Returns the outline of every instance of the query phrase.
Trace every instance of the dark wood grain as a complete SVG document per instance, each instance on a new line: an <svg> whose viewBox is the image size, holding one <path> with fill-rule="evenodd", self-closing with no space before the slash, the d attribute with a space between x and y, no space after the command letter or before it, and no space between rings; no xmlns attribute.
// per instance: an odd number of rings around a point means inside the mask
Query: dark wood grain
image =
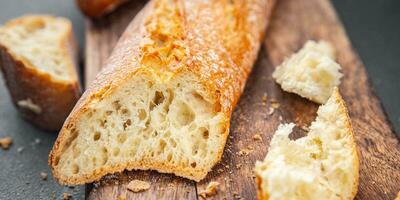
<svg viewBox="0 0 400 200"><path fill-rule="evenodd" d="M170 175L139 171L127 172L112 178L106 178L88 189L88 199L116 199L121 195L127 194L127 199L196 199L198 193L205 189L209 181L217 181L221 184L215 199L256 199L253 169L255 161L263 159L266 155L270 140L278 124L282 122L296 122L299 127L307 126L314 119L318 105L292 94L284 92L272 81L271 74L275 66L281 63L284 58L300 48L307 39L324 39L330 41L337 48L338 62L342 65L344 76L340 89L348 105L350 114L352 120L360 155L360 180L359 191L355 199L394 199L400 188L400 145L376 95L372 88L361 60L353 49L343 28L330 2L326 0L280 0L277 4L257 62L249 78L244 92L232 116L230 134L222 161L213 170L203 181L197 183ZM113 14L95 22L88 22L87 26L86 75L86 81L90 82L99 70L125 27L144 3L133 2ZM142 193L134 194L130 192L126 193L126 182L136 178L152 182L151 190ZM280 106L273 114L268 115L270 104L274 101L279 102ZM295 131L295 137L301 136L305 131L298 127ZM252 138L257 134L262 137L262 141Z"/></svg>

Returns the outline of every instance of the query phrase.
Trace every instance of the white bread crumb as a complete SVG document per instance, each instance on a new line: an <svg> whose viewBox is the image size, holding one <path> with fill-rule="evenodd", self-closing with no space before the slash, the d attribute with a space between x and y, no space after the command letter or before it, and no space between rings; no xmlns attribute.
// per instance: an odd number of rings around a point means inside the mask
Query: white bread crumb
<svg viewBox="0 0 400 200"><path fill-rule="evenodd" d="M333 47L328 43L324 41L314 42L316 41L307 41L301 50L287 58L281 65L276 68L272 75L276 82L280 84L283 90L294 93L317 103L325 103L332 93L334 88L340 84L340 79L343 75L339 72L341 68L339 64L334 61L335 57Z"/></svg>
<svg viewBox="0 0 400 200"><path fill-rule="evenodd" d="M307 136L294 140L288 139L295 124L281 124L272 139L268 153L263 162L257 161L255 171L257 176L259 193L260 199L276 200L281 199L352 199L355 195L357 191L358 179L358 159L351 126L347 112L339 93L335 89L335 92L325 105L321 106L318 111L318 116L311 126Z"/></svg>
<svg viewBox="0 0 400 200"><path fill-rule="evenodd" d="M215 196L213 195L217 194L217 191L220 184L221 183L213 181L211 182L207 185L206 189L200 192L199 195L201 197L205 199L208 197Z"/></svg>

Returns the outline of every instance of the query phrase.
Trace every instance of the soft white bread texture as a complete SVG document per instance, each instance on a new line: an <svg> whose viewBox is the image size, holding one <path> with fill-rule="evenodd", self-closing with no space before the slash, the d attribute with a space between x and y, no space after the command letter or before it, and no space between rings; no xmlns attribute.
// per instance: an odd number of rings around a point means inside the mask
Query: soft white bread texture
<svg viewBox="0 0 400 200"><path fill-rule="evenodd" d="M135 17L119 41L106 66L80 100L65 123L53 148L49 160L54 176L63 184L80 184L97 180L106 174L135 169L152 169L160 172L171 173L197 181L203 179L215 164L220 160L228 134L231 113L242 92L247 77L256 58L260 43L272 5L271 1L262 0L248 1L205 1L199 0L187 1L153 0Z"/></svg>
<svg viewBox="0 0 400 200"><path fill-rule="evenodd" d="M349 200L354 198L357 192L359 175L359 162L351 124L345 104L337 89L334 89L333 95L329 99L326 104L321 106L318 110L318 115L315 121L310 125L310 130L306 136L295 140L288 139L295 124L292 123L280 125L272 139L267 156L263 162L258 161L255 168L257 179L258 195L259 199L266 200L268 199L273 200L284 199L288 200L333 199Z"/></svg>
<svg viewBox="0 0 400 200"><path fill-rule="evenodd" d="M326 102L332 93L334 88L340 84L340 79L343 75L339 72L341 68L339 64L335 62L335 55L333 47L328 43L324 41L314 42L316 41L307 41L301 50L287 58L281 65L276 68L272 75L276 82L280 84L283 90L297 94L314 102L322 104Z"/></svg>
<svg viewBox="0 0 400 200"><path fill-rule="evenodd" d="M44 15L28 15L10 21L0 28L0 51L1 55L0 60L2 71L15 105L17 106L25 118L42 128L49 130L58 130L80 96L80 88L76 71L75 44L72 33L72 26L69 20L63 18Z"/></svg>

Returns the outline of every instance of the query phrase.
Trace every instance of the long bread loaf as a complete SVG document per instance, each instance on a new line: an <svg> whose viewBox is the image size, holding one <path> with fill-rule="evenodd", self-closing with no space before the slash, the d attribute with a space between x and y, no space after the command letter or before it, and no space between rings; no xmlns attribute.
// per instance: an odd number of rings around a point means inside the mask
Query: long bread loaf
<svg viewBox="0 0 400 200"><path fill-rule="evenodd" d="M106 174L118 172L127 169L152 169L160 172L171 173L197 181L203 179L211 169L221 158L228 134L231 114L243 90L247 78L255 61L273 4L271 0L206 1L200 0L153 0L138 14L128 27L115 48L105 67L81 98L65 123L53 148L49 160L54 176L63 184L80 184L97 180Z"/></svg>

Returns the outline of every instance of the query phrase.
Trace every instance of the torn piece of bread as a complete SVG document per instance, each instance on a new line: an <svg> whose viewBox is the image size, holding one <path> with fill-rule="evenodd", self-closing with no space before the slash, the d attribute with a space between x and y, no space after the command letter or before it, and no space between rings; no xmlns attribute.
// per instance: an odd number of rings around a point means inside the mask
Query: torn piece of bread
<svg viewBox="0 0 400 200"><path fill-rule="evenodd" d="M0 28L0 64L5 80L14 103L20 111L25 119L29 120L38 127L48 130L59 130L78 99L81 91L76 70L75 48L75 42L73 38L72 27L71 22L67 19L45 15L28 15L10 21Z"/></svg>
<svg viewBox="0 0 400 200"><path fill-rule="evenodd" d="M138 14L128 27L115 48L104 69L89 87L76 106L67 120L51 152L49 160L54 177L61 183L70 185L91 182L99 179L104 175L125 170L140 169L145 170L150 169L166 173L171 173L197 181L203 179L212 168L221 158L228 134L231 114L243 90L247 78L257 55L262 35L266 27L273 1L266 0L244 1L207 1L199 0L187 1L153 0Z"/></svg>
<svg viewBox="0 0 400 200"><path fill-rule="evenodd" d="M264 200L268 199L272 200L285 199L307 200L312 199L354 199L358 189L359 167L359 162L351 124L344 101L336 88L326 104L321 106L318 110L318 115L315 121L311 125L307 136L294 140L288 138L295 124L281 124L272 139L267 156L263 162L257 161L255 170L257 179L258 197Z"/></svg>
<svg viewBox="0 0 400 200"><path fill-rule="evenodd" d="M314 102L322 104L326 102L332 93L334 88L340 84L340 79L343 75L339 72L341 68L339 64L335 62L335 55L333 47L328 43L324 41L314 42L316 41L307 41L302 49L288 58L279 66L275 70L272 75L276 82L280 84L283 90L297 94Z"/></svg>
<svg viewBox="0 0 400 200"><path fill-rule="evenodd" d="M128 1L129 0L76 0L76 2L83 14L87 16L92 18L96 18L111 12L124 3Z"/></svg>

